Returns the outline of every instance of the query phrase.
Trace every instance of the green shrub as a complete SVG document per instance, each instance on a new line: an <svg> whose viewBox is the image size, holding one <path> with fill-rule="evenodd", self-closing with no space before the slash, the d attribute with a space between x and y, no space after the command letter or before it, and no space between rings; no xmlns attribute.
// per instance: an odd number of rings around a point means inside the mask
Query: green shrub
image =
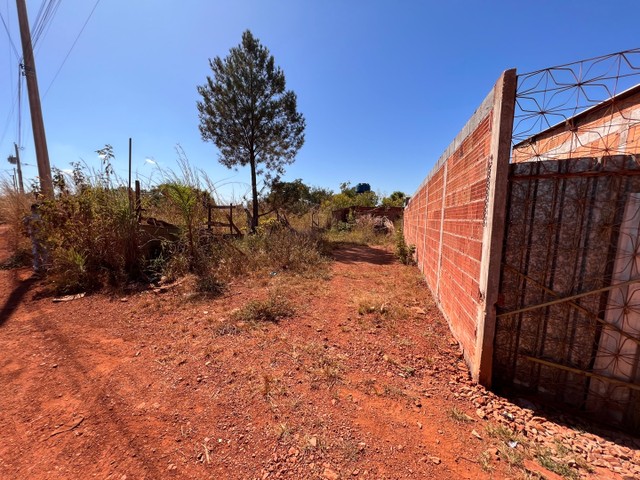
<svg viewBox="0 0 640 480"><path fill-rule="evenodd" d="M50 275L51 280L55 286L58 293L63 294L73 294L93 290L99 287L99 281L93 272L89 271L87 263L87 256L71 247L67 249L59 248L55 251L55 255L53 259Z"/></svg>
<svg viewBox="0 0 640 480"><path fill-rule="evenodd" d="M397 229L396 236L395 253L400 262L406 265L410 265L414 264L415 245L407 245L404 237L402 229Z"/></svg>

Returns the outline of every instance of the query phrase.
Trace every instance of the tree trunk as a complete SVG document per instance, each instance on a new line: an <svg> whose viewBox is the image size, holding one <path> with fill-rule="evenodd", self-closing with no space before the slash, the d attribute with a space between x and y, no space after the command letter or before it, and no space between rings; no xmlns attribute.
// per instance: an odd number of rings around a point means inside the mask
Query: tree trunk
<svg viewBox="0 0 640 480"><path fill-rule="evenodd" d="M251 232L255 233L258 226L259 216L258 194L257 190L256 169L256 165L255 158L252 157L250 160L251 172L252 194L252 204L253 202L251 225Z"/></svg>

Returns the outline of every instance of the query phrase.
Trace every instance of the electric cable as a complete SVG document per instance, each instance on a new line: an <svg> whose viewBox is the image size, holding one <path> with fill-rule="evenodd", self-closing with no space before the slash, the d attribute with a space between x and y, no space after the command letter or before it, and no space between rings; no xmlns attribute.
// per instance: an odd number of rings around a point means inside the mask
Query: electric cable
<svg viewBox="0 0 640 480"><path fill-rule="evenodd" d="M47 2L45 1L41 7L42 14L39 13L32 29L32 41L34 50L37 50L41 44L40 40L46 37L47 34L62 0L50 0Z"/></svg>
<svg viewBox="0 0 640 480"><path fill-rule="evenodd" d="M97 0L79 32L62 62L55 74L49 85L45 91L43 98L45 97L51 88L74 48L92 16L101 0Z"/></svg>
<svg viewBox="0 0 640 480"><path fill-rule="evenodd" d="M20 60L20 55L13 41L9 30L6 22L5 21L4 17L0 11L0 18L1 20L8 37L11 46L15 54L17 59Z"/></svg>

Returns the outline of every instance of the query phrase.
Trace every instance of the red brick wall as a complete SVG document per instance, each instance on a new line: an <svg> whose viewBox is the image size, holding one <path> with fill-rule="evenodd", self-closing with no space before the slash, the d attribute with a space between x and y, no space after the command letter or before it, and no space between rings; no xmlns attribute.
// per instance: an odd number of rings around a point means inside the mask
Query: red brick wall
<svg viewBox="0 0 640 480"><path fill-rule="evenodd" d="M478 126L446 159L428 181L414 195L405 211L405 233L407 243L415 245L420 268L423 272L432 291L439 301L450 322L454 334L464 348L472 357L476 342L475 332L479 306L478 285L482 255L482 240L491 132L492 108L481 118Z"/></svg>
<svg viewBox="0 0 640 480"><path fill-rule="evenodd" d="M475 377L478 372L483 331L479 323L484 321L486 291L482 293L485 283L480 282L482 261L487 261L488 255L483 249L483 242L487 243L486 218L490 192L492 160L496 155L498 135L493 130L503 124L496 122L496 115L501 115L502 90L497 94L498 83L463 129L413 196L405 209L404 220L404 232L407 243L416 246L416 260L454 335L464 350L465 357ZM508 162L508 145L507 152L502 161ZM511 134L509 123L508 142Z"/></svg>

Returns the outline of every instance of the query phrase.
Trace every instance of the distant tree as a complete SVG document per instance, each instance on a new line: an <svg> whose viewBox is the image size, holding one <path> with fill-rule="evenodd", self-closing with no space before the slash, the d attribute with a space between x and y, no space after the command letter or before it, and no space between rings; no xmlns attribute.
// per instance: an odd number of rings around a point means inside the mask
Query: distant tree
<svg viewBox="0 0 640 480"><path fill-rule="evenodd" d="M303 213L307 208L306 202L310 194L308 186L303 183L301 179L297 179L292 182L285 182L277 180L272 183L271 190L267 198L267 202L275 209L295 213Z"/></svg>
<svg viewBox="0 0 640 480"><path fill-rule="evenodd" d="M291 182L285 182L278 180L272 182L271 190L266 200L270 204L272 208L296 214L302 214L308 212L310 208L321 205L321 203L332 196L332 192L323 188L315 187L310 187L303 183L301 179L297 179Z"/></svg>
<svg viewBox="0 0 640 480"><path fill-rule="evenodd" d="M369 189L369 190L362 193L357 193L358 186L369 184L359 184L355 187L351 187L349 182L340 183L340 193L333 195L329 203L331 210L356 206L375 207L378 203L378 198L377 194Z"/></svg>
<svg viewBox="0 0 640 480"><path fill-rule="evenodd" d="M400 191L395 191L388 197L383 198L381 202L382 206L392 207L390 206L396 207L400 207L404 206L404 202L407 197L405 193Z"/></svg>
<svg viewBox="0 0 640 480"><path fill-rule="evenodd" d="M248 30L243 33L241 44L231 49L227 58L217 57L209 61L214 78L207 77L207 84L197 87L202 100L197 103L200 122L199 127L203 140L213 142L220 151L219 162L229 168L249 165L251 170L252 208L251 228L254 232L258 224L258 200L257 177L262 174L266 180L283 175L285 165L293 163L296 154L304 142L305 119L297 110L297 99L294 91L286 90L284 71L275 66L274 58L264 46ZM260 163L265 170L259 168Z"/></svg>
<svg viewBox="0 0 640 480"><path fill-rule="evenodd" d="M333 196L333 192L331 190L319 187L310 187L309 198L310 205L319 207Z"/></svg>

